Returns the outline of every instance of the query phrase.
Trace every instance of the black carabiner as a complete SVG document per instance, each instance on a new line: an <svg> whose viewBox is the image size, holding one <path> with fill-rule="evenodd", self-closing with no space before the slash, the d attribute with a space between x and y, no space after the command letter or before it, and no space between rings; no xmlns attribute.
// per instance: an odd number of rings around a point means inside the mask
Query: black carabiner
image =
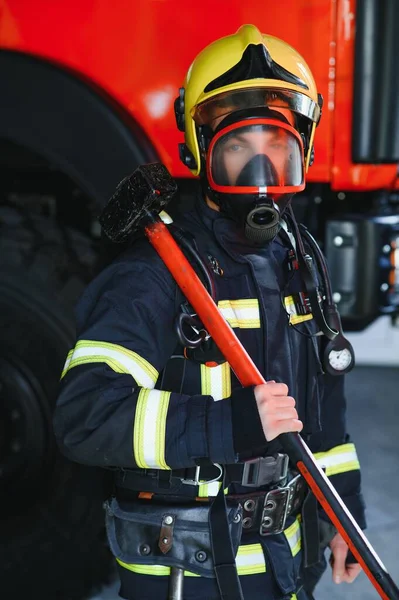
<svg viewBox="0 0 399 600"><path fill-rule="evenodd" d="M176 317L175 325L176 331L179 341L183 347L194 348L192 349L198 348L207 337L207 333L204 329L200 329L202 326L199 320L195 317L187 313L181 312ZM188 326L192 329L196 328L199 329L198 333L196 338L188 338L184 331L184 326Z"/></svg>

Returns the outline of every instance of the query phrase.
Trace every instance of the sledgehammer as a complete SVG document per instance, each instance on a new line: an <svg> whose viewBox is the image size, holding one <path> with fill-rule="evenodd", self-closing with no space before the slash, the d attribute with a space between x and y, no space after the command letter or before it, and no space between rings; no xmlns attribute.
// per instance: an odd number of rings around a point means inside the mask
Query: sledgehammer
<svg viewBox="0 0 399 600"><path fill-rule="evenodd" d="M177 187L166 168L160 164L148 164L140 167L130 176L121 181L102 214L100 220L104 234L114 243L125 243L143 228L148 239L160 256L220 350L223 354L243 386L257 385L266 383L246 351L206 290L165 225L158 216L159 211L166 205L175 194ZM346 542L380 596L386 600L399 600L399 590L379 558L334 488L317 463L309 449L298 433L287 433L279 436L282 446L292 462L301 474L325 511Z"/></svg>

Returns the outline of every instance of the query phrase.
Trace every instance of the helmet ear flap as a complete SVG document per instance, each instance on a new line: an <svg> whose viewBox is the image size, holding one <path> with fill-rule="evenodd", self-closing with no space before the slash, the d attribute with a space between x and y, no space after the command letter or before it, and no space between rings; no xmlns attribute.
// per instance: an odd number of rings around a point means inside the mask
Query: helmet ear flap
<svg viewBox="0 0 399 600"><path fill-rule="evenodd" d="M181 132L185 132L185 90L183 87L179 89L179 96L175 99L174 103L174 107L176 122L178 128Z"/></svg>

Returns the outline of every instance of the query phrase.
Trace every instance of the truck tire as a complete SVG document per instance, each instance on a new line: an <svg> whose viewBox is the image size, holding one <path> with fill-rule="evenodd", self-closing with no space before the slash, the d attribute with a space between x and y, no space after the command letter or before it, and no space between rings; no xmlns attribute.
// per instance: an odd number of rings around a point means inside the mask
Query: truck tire
<svg viewBox="0 0 399 600"><path fill-rule="evenodd" d="M102 503L107 494L107 480L103 470L81 466L65 459L57 450L52 430L52 412L57 395L60 375L68 351L74 344L73 305L92 275L96 254L89 239L78 232L64 229L54 220L26 214L14 208L2 206L0 210L0 504L1 508L0 581L1 596L10 600L25 600L36 597L46 600L81 600L108 580L112 569L111 557L105 542Z"/></svg>

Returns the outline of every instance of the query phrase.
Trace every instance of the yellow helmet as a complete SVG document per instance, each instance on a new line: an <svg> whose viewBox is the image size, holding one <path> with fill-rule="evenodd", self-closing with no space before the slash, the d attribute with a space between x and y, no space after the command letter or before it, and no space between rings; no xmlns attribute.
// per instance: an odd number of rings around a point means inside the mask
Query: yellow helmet
<svg viewBox="0 0 399 600"><path fill-rule="evenodd" d="M265 106L280 109L290 109L297 117L297 128L302 135L304 141L306 170L312 161L314 132L321 116L322 98L317 92L316 85L308 65L297 51L285 42L273 36L263 34L253 25L242 25L235 34L224 37L212 43L199 53L191 65L179 94L175 101L175 111L178 128L185 133L185 144L180 144L180 157L195 176L203 172L203 162L200 157L206 150L202 145L198 135L201 125L209 124L216 117L224 116L238 109Z"/></svg>

